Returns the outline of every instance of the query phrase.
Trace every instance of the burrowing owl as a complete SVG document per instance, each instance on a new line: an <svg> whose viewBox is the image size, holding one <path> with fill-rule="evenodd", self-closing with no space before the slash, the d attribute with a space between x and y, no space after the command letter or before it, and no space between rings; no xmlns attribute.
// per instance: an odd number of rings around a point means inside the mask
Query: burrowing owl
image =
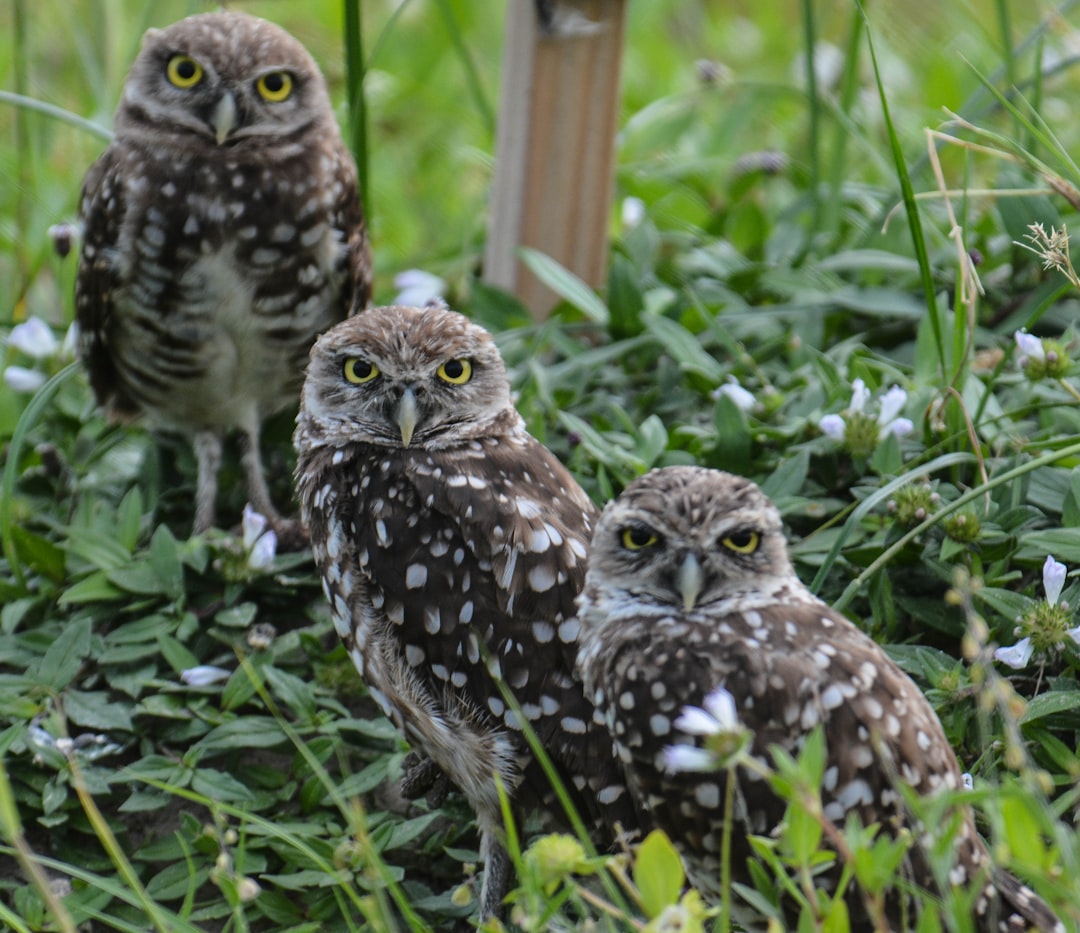
<svg viewBox="0 0 1080 933"><path fill-rule="evenodd" d="M118 420L144 414L152 426L193 435L198 467L194 528L198 533L212 525L223 434L234 427L239 430L250 501L256 510L276 520L260 460L259 429L266 416L296 402L309 349L316 336L367 303L370 287L370 260L353 162L341 139L322 75L299 41L271 23L240 13L212 13L190 17L165 29L148 31L126 82L115 120L115 139L85 176L80 207L84 236L76 286L79 347L99 402Z"/></svg>
<svg viewBox="0 0 1080 933"><path fill-rule="evenodd" d="M878 822L889 835L909 827L922 839L905 806L900 784L924 795L961 787L961 770L934 711L916 686L869 637L813 595L799 581L789 561L779 513L754 483L731 474L691 467L674 467L652 472L634 482L602 513L592 540L586 584L579 601L580 638L578 667L588 695L607 721L634 798L680 847L693 880L706 892L718 889L727 772L695 769L702 758L684 747L699 745L711 725L708 714L683 709L713 705L718 723L732 727L716 688L727 690L742 725L752 734L748 753L769 766L773 744L795 755L816 725L823 728L828 758L821 789L824 816L840 827L853 814L866 826ZM989 884L977 895L977 919L982 930L1060 927L1050 910L1012 876L994 872L968 810L959 813L949 885ZM748 884L749 834L773 834L785 816L785 805L758 772L740 766L736 771L731 865L735 880ZM918 885L939 890L919 842L907 853L907 876ZM871 929L867 908L857 890L847 898L854 929ZM904 897L894 890L886 900L890 926L900 930ZM817 884L835 885L841 871L836 868Z"/></svg>
<svg viewBox="0 0 1080 933"><path fill-rule="evenodd" d="M610 827L620 820L628 830L634 819L610 740L572 672L577 628L571 617L585 571L586 546L596 509L564 467L529 434L513 405L505 365L487 331L437 304L423 309L395 306L371 310L333 328L313 346L296 432L298 497L338 630L375 700L412 743L429 756L466 796L477 813L487 865L480 905L483 915L495 913L509 877L495 776L511 794L519 812L537 808L557 825L563 816L542 769L528 749L518 711L509 706L498 684L506 685L544 746L582 814Z"/></svg>

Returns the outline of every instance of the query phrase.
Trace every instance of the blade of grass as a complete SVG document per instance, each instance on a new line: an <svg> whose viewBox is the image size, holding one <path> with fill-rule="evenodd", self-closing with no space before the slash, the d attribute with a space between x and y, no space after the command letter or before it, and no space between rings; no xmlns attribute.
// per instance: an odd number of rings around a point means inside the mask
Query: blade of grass
<svg viewBox="0 0 1080 933"><path fill-rule="evenodd" d="M475 61L466 43L453 9L448 0L437 0L436 5L442 17L452 44L462 65L470 94L488 132L493 135L495 131L495 120L494 111L484 90Z"/></svg>
<svg viewBox="0 0 1080 933"><path fill-rule="evenodd" d="M78 760L70 755L68 762L71 774L71 782L86 815L94 831L113 864L137 899L138 903L159 933L173 933L175 927L170 923L169 913L149 895L93 798L87 788Z"/></svg>
<svg viewBox="0 0 1080 933"><path fill-rule="evenodd" d="M976 458L971 453L955 452L945 454L890 481L859 502L851 512L818 570L810 586L811 591L817 593L837 560L845 542L865 516L882 503L888 501L897 490L911 482L913 474L918 475L928 474L962 464L974 462Z"/></svg>
<svg viewBox="0 0 1080 933"><path fill-rule="evenodd" d="M368 834L366 815L358 801L347 801L321 763L282 714L274 699L267 690L264 681L256 668L247 657L239 655L240 664L279 727L301 754L312 773L316 774L363 849L369 856L378 880L383 887L376 887L373 892L379 905L383 921L392 929L396 928L389 906L385 901L384 891L389 891L391 898L413 930L425 929L423 922L410 905L405 894L387 871L387 866Z"/></svg>
<svg viewBox="0 0 1080 933"><path fill-rule="evenodd" d="M31 111L44 115L82 130L107 142L112 140L113 134L110 130L61 107L17 93L0 90L0 102L7 103L23 111Z"/></svg>
<svg viewBox="0 0 1080 933"><path fill-rule="evenodd" d="M842 612L865 581L884 567L912 541L953 512L957 511L999 486L1012 481L1032 471L1059 461L1080 455L1080 443L1074 443L1057 450L1044 454L1010 470L1004 472L960 495L957 499L943 504L922 522L911 529L896 540L851 581L834 603L834 608Z"/></svg>
<svg viewBox="0 0 1080 933"><path fill-rule="evenodd" d="M62 901L54 891L24 836L11 784L2 758L0 758L0 834L11 843L14 857L37 890L53 919L63 933L76 933L76 928L71 916ZM20 924L16 927L21 930L28 929ZM1 915L6 919L6 911Z"/></svg>
<svg viewBox="0 0 1080 933"><path fill-rule="evenodd" d="M821 195L820 188L821 177L820 156L820 112L815 61L816 39L816 27L813 0L802 0L801 4L805 63L805 74L808 108L809 186L812 209L815 217L818 213Z"/></svg>
<svg viewBox="0 0 1080 933"><path fill-rule="evenodd" d="M360 0L343 0L344 14L343 26L347 92L347 105L349 117L349 141L357 169L361 202L367 226L371 230L372 220L372 211L368 185L368 124L366 102L364 90L365 64L363 53L363 24Z"/></svg>
<svg viewBox="0 0 1080 933"><path fill-rule="evenodd" d="M881 72L877 58L872 33L862 0L856 0L864 25L872 66L890 146L900 186L914 248L919 267L922 287L938 354L938 363L942 380L946 374L946 361L943 331L933 280L933 276L918 209L910 176L897 132L892 120Z"/></svg>

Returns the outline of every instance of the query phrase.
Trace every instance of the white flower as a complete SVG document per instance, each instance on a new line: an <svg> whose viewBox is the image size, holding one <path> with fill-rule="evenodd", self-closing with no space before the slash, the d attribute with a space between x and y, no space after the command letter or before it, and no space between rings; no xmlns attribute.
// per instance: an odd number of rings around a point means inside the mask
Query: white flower
<svg viewBox="0 0 1080 933"><path fill-rule="evenodd" d="M55 356L60 348L60 344L54 336L50 327L38 317L30 317L24 322L17 325L11 330L7 344L36 359L45 359Z"/></svg>
<svg viewBox="0 0 1080 933"><path fill-rule="evenodd" d="M46 383L46 374L34 370L19 366L9 366L4 369L3 377L6 384L14 391L24 393L34 393Z"/></svg>
<svg viewBox="0 0 1080 933"><path fill-rule="evenodd" d="M687 733L695 735L715 735L737 731L741 729L734 698L724 687L720 686L715 689L704 698L704 708L693 706L685 706L680 716L674 722L675 727Z"/></svg>
<svg viewBox="0 0 1080 933"><path fill-rule="evenodd" d="M913 431L913 424L908 418L896 417L907 402L907 393L897 385L893 385L880 400L879 414L877 419L880 426L880 439L890 434L900 437Z"/></svg>
<svg viewBox="0 0 1080 933"><path fill-rule="evenodd" d="M1078 645L1080 645L1080 626L1078 626L1066 630L1066 634L1072 641Z"/></svg>
<svg viewBox="0 0 1080 933"><path fill-rule="evenodd" d="M876 420L879 427L877 440L882 440L890 434L900 437L910 433L915 427L910 419L898 416L907 402L907 392L894 384L880 399ZM855 415L869 416L866 411L870 398L870 393L861 377L852 382L852 400L846 411L848 417ZM843 441L846 436L847 421L843 415L835 414L826 414L818 422L819 429L832 440Z"/></svg>
<svg viewBox="0 0 1080 933"><path fill-rule="evenodd" d="M206 686L226 679L231 676L231 672L223 668L207 665L202 665L183 670L180 676L182 682L191 686Z"/></svg>
<svg viewBox="0 0 1080 933"><path fill-rule="evenodd" d="M1048 555L1043 566L1043 579L1046 601L1051 606L1056 605L1064 584L1067 572L1066 566Z"/></svg>
<svg viewBox="0 0 1080 933"><path fill-rule="evenodd" d="M273 530L269 530L257 539L249 554L248 563L251 568L258 570L265 569L272 564L276 556L277 538L276 534Z"/></svg>
<svg viewBox="0 0 1080 933"><path fill-rule="evenodd" d="M666 746L662 751L662 758L665 770L669 773L707 771L714 771L717 767L716 757L707 749L684 744Z"/></svg>
<svg viewBox="0 0 1080 933"><path fill-rule="evenodd" d="M727 382L720 386L711 393L712 398L717 399L721 396L727 396L741 411L750 412L756 404L755 396L749 391L742 387L735 378L729 376Z"/></svg>
<svg viewBox="0 0 1080 933"><path fill-rule="evenodd" d="M645 204L640 198L634 197L625 197L621 204L621 218L622 226L627 230L632 229L639 225L645 217L646 213Z"/></svg>
<svg viewBox="0 0 1080 933"><path fill-rule="evenodd" d="M972 775L965 771L961 776L961 782L964 789L969 791L974 789L974 780Z"/></svg>
<svg viewBox="0 0 1080 933"><path fill-rule="evenodd" d="M1041 362L1046 362L1045 348L1041 339L1022 330L1018 330L1013 334L1019 353L1018 363L1022 367L1029 358Z"/></svg>
<svg viewBox="0 0 1080 933"><path fill-rule="evenodd" d="M999 648L994 651L995 659L1016 670L1022 669L1028 665L1033 653L1033 648L1030 637L1025 637L1012 646Z"/></svg>
<svg viewBox="0 0 1080 933"><path fill-rule="evenodd" d="M248 502L243 509L242 518L243 542L245 550L251 550L257 539L265 532L267 525L267 518L255 510Z"/></svg>
<svg viewBox="0 0 1080 933"><path fill-rule="evenodd" d="M446 282L438 276L419 269L410 269L397 274L394 278L394 285L399 291L393 303L413 307L422 307L430 300L442 297L446 289Z"/></svg>
<svg viewBox="0 0 1080 933"><path fill-rule="evenodd" d="M849 411L855 413L862 413L870 397L869 391L866 387L865 382L860 378L856 378L852 384L852 401L849 407Z"/></svg>
<svg viewBox="0 0 1080 933"><path fill-rule="evenodd" d="M273 529L267 529L268 522L266 517L259 513L248 503L243 510L242 522L244 550L248 552L248 564L253 569L264 569L272 563L276 555L277 537Z"/></svg>
<svg viewBox="0 0 1080 933"><path fill-rule="evenodd" d="M841 415L837 414L829 414L822 417L819 422L819 427L825 435L836 441L842 441L844 438L846 423Z"/></svg>

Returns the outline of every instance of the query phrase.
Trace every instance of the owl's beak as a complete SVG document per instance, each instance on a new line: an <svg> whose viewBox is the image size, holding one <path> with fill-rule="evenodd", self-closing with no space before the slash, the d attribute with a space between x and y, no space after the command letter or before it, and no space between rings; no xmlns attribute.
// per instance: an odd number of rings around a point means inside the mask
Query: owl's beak
<svg viewBox="0 0 1080 933"><path fill-rule="evenodd" d="M235 99L231 93L226 92L217 103L211 117L211 123L215 133L217 144L221 145L236 127L237 121L237 108Z"/></svg>
<svg viewBox="0 0 1080 933"><path fill-rule="evenodd" d="M689 612L695 607L704 582L704 577L701 566L696 556L691 552L686 555L678 569L676 578L677 588L682 597L685 611Z"/></svg>
<svg viewBox="0 0 1080 933"><path fill-rule="evenodd" d="M418 419L418 409L415 394L411 388L406 388L403 393L397 405L395 417L401 433L403 445L407 447L411 441Z"/></svg>

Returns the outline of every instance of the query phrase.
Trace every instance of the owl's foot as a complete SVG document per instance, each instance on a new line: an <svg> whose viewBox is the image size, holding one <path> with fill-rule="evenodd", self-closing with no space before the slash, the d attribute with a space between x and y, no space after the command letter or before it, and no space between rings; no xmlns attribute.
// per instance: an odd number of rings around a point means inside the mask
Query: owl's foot
<svg viewBox="0 0 1080 933"><path fill-rule="evenodd" d="M430 758L421 757L417 752L410 752L403 761L403 774L400 785L401 795L408 800L415 800L423 796L428 804L433 809L440 807L445 801L452 786L448 777Z"/></svg>

